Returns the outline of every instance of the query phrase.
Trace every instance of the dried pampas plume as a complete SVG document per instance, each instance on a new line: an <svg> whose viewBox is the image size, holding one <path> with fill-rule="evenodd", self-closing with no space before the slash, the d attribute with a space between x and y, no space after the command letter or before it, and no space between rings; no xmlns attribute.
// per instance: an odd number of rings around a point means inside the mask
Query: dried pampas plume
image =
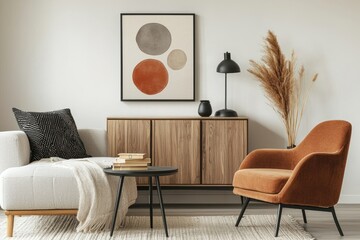
<svg viewBox="0 0 360 240"><path fill-rule="evenodd" d="M296 60L294 52L292 53L291 57L288 61L282 52L276 37L273 32L269 31L265 40L264 53L260 63L250 60L250 69L247 70L256 77L260 82L265 91L266 97L272 102L274 110L278 112L285 126L288 138L288 146L293 147L295 144L297 134L303 113L312 85L316 81L318 74L315 74L311 82L307 83L303 81L305 69L302 65L298 71L296 69Z"/></svg>

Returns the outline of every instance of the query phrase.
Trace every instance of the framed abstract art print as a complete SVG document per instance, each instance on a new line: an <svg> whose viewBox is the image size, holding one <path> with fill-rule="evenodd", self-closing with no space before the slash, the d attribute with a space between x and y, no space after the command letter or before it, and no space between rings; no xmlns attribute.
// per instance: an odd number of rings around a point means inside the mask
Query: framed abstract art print
<svg viewBox="0 0 360 240"><path fill-rule="evenodd" d="M121 101L195 101L195 14L151 14L123 13L121 16Z"/></svg>

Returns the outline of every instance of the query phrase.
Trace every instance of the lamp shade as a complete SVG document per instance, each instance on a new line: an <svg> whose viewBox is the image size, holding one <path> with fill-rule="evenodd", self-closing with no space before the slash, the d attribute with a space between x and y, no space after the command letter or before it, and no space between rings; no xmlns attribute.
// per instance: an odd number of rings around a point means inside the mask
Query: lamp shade
<svg viewBox="0 0 360 240"><path fill-rule="evenodd" d="M221 61L217 67L217 72L222 73L233 73L240 72L240 68L238 64L231 59L231 55L229 52L225 52L227 53L224 53L224 59L222 62Z"/></svg>

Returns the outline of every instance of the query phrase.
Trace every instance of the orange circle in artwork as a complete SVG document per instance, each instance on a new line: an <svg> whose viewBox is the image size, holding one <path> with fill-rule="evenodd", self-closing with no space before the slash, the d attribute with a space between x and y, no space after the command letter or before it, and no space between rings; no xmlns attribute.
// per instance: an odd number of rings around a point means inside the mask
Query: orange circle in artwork
<svg viewBox="0 0 360 240"><path fill-rule="evenodd" d="M150 95L154 95L159 93L164 90L168 83L168 72L163 63L157 60L153 59L147 59L142 61L136 65L133 71L132 77L135 85L139 90L145 94Z"/></svg>

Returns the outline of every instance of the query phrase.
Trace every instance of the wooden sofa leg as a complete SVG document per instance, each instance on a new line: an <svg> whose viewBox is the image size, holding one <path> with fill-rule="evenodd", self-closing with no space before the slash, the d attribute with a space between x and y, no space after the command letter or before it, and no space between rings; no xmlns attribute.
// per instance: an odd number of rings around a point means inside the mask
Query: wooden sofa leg
<svg viewBox="0 0 360 240"><path fill-rule="evenodd" d="M12 237L13 235L14 219L14 215L8 214L7 217L7 237Z"/></svg>
<svg viewBox="0 0 360 240"><path fill-rule="evenodd" d="M76 209L53 209L49 210L43 209L45 210L5 210L5 214L7 217L7 237L12 237L13 235L14 221L14 217L17 216L22 216L41 215L76 215L78 210Z"/></svg>

